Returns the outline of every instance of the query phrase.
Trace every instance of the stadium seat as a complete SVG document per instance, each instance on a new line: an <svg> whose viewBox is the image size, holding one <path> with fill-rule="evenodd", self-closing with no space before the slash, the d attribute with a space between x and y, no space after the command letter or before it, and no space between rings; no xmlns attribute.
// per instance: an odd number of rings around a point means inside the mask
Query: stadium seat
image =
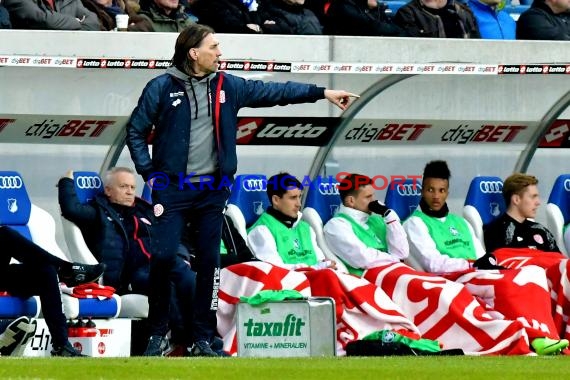
<svg viewBox="0 0 570 380"><path fill-rule="evenodd" d="M82 317L103 318L101 319L111 318L115 318L119 316L123 313L121 304L122 306L121 297L114 293L111 298L101 300L97 298L77 298L64 293L62 295L62 301L64 308L64 312L67 319L74 319ZM141 295L137 295L141 297L146 297Z"/></svg>
<svg viewBox="0 0 570 380"><path fill-rule="evenodd" d="M546 208L546 213L547 227L556 238L556 242L560 250L566 255L570 252L570 247L565 246L564 232L564 228L570 221L570 174L564 174L557 177L551 191Z"/></svg>
<svg viewBox="0 0 570 380"><path fill-rule="evenodd" d="M141 199L142 199L151 204L152 204L152 189L148 184L146 181L143 186L143 190L141 194Z"/></svg>
<svg viewBox="0 0 570 380"><path fill-rule="evenodd" d="M41 304L39 297L35 296L25 299L4 294L0 296L0 319L12 319L21 316L26 316L34 318L40 317Z"/></svg>
<svg viewBox="0 0 570 380"><path fill-rule="evenodd" d="M5 206L0 207L0 225L10 227L54 255L67 260L69 260L57 244L55 237L55 222L52 216L46 211L31 203L23 178L17 171L0 171L0 204ZM39 297L24 299L3 295L0 299L0 317L16 317L22 315L33 317L39 317L41 310Z"/></svg>
<svg viewBox="0 0 570 380"><path fill-rule="evenodd" d="M327 258L333 260L337 263L337 270L341 272L348 273L346 266L343 263L329 248L324 238L323 227L336 213L341 203L339 192L337 187L338 183L334 177L324 178L318 177L316 180L312 181L309 187L305 189L307 194L303 210L303 214L302 218L312 227L316 234L317 244Z"/></svg>
<svg viewBox="0 0 570 380"><path fill-rule="evenodd" d="M506 209L506 206L502 194L503 182L500 177L488 176L476 176L471 182L466 198L463 210L463 216L473 228L475 235L484 246L483 226L489 223L504 213Z"/></svg>
<svg viewBox="0 0 570 380"><path fill-rule="evenodd" d="M146 318L148 314L148 301L147 296L139 294L122 295L117 301L117 297L107 300L107 305L100 305L101 309L96 316L93 313L93 300L81 300L80 304L78 299L70 297L63 297L70 299L63 300L66 307L66 316L88 316L108 317L111 318L117 316L124 318ZM94 264L99 263L91 252L86 244L81 231L75 224L62 216L61 218L65 240L72 257L72 261ZM86 203L93 199L99 194L103 192L104 188L102 180L97 172L89 171L74 171L74 184L76 193L81 203Z"/></svg>
<svg viewBox="0 0 570 380"><path fill-rule="evenodd" d="M90 264L95 264L98 262L87 246L80 230L75 224L62 216L61 219L64 235L72 260L75 261ZM74 171L74 184L76 193L78 198L81 203L86 203L95 198L98 194L103 192L103 183L97 172L89 171Z"/></svg>
<svg viewBox="0 0 570 380"><path fill-rule="evenodd" d="M31 215L31 202L26 189L23 179L19 173L11 171L2 171L0 174L0 194L2 207L0 207L0 224L4 226L8 226L17 231L28 239L33 241L28 223Z"/></svg>
<svg viewBox="0 0 570 380"><path fill-rule="evenodd" d="M234 225L247 243L247 228L251 226L270 204L266 192L267 179L265 175L257 174L243 174L236 176L227 205L226 214L231 218Z"/></svg>
<svg viewBox="0 0 570 380"><path fill-rule="evenodd" d="M0 203L7 207L0 207L0 225L7 225L52 254L63 259L68 260L68 258L58 245L55 238L55 222L52 216L45 210L33 204L30 199L26 189L24 181L20 174L14 171L0 171Z"/></svg>
<svg viewBox="0 0 570 380"><path fill-rule="evenodd" d="M415 187L413 179L407 179L404 181L392 181L387 188L385 198L385 205L396 212L402 221L409 217L416 209L418 207L421 197L421 182L415 180Z"/></svg>
<svg viewBox="0 0 570 380"><path fill-rule="evenodd" d="M396 212L402 222L412 214L418 207L421 197L421 184L418 180L414 180L409 178L404 181L391 181L386 191L385 200L385 205ZM406 260L404 260L406 264L417 270L423 270L419 260L418 260L410 254Z"/></svg>

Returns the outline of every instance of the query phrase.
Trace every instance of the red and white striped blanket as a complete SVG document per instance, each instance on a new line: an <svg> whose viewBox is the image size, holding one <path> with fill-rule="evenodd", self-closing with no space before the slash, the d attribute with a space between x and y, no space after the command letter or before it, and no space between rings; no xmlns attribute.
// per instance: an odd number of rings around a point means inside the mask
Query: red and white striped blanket
<svg viewBox="0 0 570 380"><path fill-rule="evenodd" d="M460 348L468 352L476 352L480 354L529 354L528 338L545 337L559 338L548 310L549 299L545 277L537 267L530 267L523 270L489 271L468 271L446 275L447 279L430 274L416 271L403 264L396 263L366 271L364 277L379 286L399 305L404 309L404 313L416 324L424 338L438 340L446 348Z"/></svg>
<svg viewBox="0 0 570 380"><path fill-rule="evenodd" d="M295 272L263 262L249 262L224 268L221 272L217 318L219 334L223 337L225 350L231 354L237 353L236 330L235 324L237 304L240 296L250 297L262 290L271 290L294 289L306 296L326 296L334 298L336 306L337 332L337 355L344 355L346 343L361 338L375 331L387 329L397 331L405 335L418 338L419 332L412 322L402 315L401 311L386 295L382 290L365 280L354 276L342 274L327 269L315 271Z"/></svg>
<svg viewBox="0 0 570 380"><path fill-rule="evenodd" d="M557 331L562 338L570 339L570 329L569 325L570 315L570 283L569 270L570 262L566 256L556 252L545 252L533 249L522 248L518 249L508 248L501 248L494 252L500 265L512 268L522 268L531 265L539 266L544 269L547 277L551 300L551 312Z"/></svg>
<svg viewBox="0 0 570 380"><path fill-rule="evenodd" d="M387 329L397 331L411 337L421 337L439 341L444 349L461 348L467 353L488 354L530 354L527 332L536 330L524 326L523 322L515 320L504 320L500 313L485 309L462 285L425 273L417 272L402 264L394 264L367 271L365 279L328 270L294 272L262 262L251 262L228 267L221 271L220 298L218 313L218 331L224 339L224 349L232 354L237 352L235 320L237 304L240 296L250 297L262 290L296 289L306 296L327 296L335 299L337 324L337 355L344 355L347 343L379 330ZM546 335L539 331L540 336Z"/></svg>

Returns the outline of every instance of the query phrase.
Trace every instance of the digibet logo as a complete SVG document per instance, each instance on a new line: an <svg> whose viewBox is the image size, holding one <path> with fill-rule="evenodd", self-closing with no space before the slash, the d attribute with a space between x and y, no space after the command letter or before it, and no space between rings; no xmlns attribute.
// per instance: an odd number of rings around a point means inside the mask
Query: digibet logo
<svg viewBox="0 0 570 380"><path fill-rule="evenodd" d="M302 318L294 316L293 314L288 314L286 317L284 322L256 322L251 318L242 326L246 327L246 336L300 336L302 335L301 331L302 327L306 325Z"/></svg>
<svg viewBox="0 0 570 380"><path fill-rule="evenodd" d="M447 130L441 137L441 141L446 142L450 142L460 144L465 144L468 142L510 142L514 140L521 131L525 130L528 127L524 125L482 125L478 128L472 128L467 124L460 124L458 127Z"/></svg>
<svg viewBox="0 0 570 380"><path fill-rule="evenodd" d="M115 121L107 120L68 120L63 125L52 120L49 121L45 120L43 121L32 125L26 129L25 134L27 136L34 136L48 139L55 136L64 137L98 137L103 133L106 128L115 123Z"/></svg>
<svg viewBox="0 0 570 380"><path fill-rule="evenodd" d="M346 132L344 138L348 141L354 140L364 142L366 143L372 141L410 141L417 140L425 130L431 128L431 124L414 124L406 123L402 124L394 123L385 124L383 128L374 127L372 123L364 123L358 127L352 128Z"/></svg>

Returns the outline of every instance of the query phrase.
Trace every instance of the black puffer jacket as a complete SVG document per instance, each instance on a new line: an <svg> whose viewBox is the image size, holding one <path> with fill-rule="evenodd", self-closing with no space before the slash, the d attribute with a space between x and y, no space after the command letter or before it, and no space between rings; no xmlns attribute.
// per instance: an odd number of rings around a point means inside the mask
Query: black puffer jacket
<svg viewBox="0 0 570 380"><path fill-rule="evenodd" d="M73 180L69 178L61 178L58 185L59 202L63 216L77 225L81 230L87 245L98 261L105 263L107 267L103 276L103 284L115 287L119 295L128 292L129 285L137 289L137 284L131 283L137 279L147 277L150 255L151 236L149 227L152 220L152 206L144 201L137 198L134 207L125 207L121 214L112 206L105 195L101 194L87 204L81 204L75 191ZM132 218L127 223L123 220L128 218Z"/></svg>
<svg viewBox="0 0 570 380"><path fill-rule="evenodd" d="M333 0L325 16L325 34L336 35L369 36L407 36L404 30L395 25L386 13L387 7L385 3L379 3L376 8L370 9L367 4L367 0Z"/></svg>
<svg viewBox="0 0 570 380"><path fill-rule="evenodd" d="M199 24L205 24L211 27L218 33L255 33L257 32L247 26L247 24L259 24L256 12L250 12L247 7L243 4L241 0L197 0L192 6L192 10L199 19Z"/></svg>
<svg viewBox="0 0 570 380"><path fill-rule="evenodd" d="M2 0L2 5L7 9L10 14L11 21L13 29L31 29L54 30L73 30L96 31L100 30L97 15L85 8L80 0L54 0L54 6L55 10L50 6L47 0Z"/></svg>
<svg viewBox="0 0 570 380"><path fill-rule="evenodd" d="M260 4L259 11L261 19L266 20L274 21L274 24L270 23L263 23L261 26L264 32L270 34L310 35L322 35L322 27L318 19L314 13L300 4L289 4L284 0L260 0Z"/></svg>
<svg viewBox="0 0 570 380"><path fill-rule="evenodd" d="M396 24L407 31L411 36L417 37L447 38L441 17L433 14L424 7L420 0L412 0L398 10L394 20ZM457 1L449 0L443 9L456 18L457 26L462 34L461 38L480 38L480 34L478 28L474 15L468 6Z"/></svg>
<svg viewBox="0 0 570 380"><path fill-rule="evenodd" d="M11 29L11 25L10 18L8 11L0 4L0 29Z"/></svg>
<svg viewBox="0 0 570 380"><path fill-rule="evenodd" d="M554 14L549 6L542 0L535 0L530 8L521 14L517 22L516 35L516 39L529 40L570 40L570 16L568 12L560 14Z"/></svg>

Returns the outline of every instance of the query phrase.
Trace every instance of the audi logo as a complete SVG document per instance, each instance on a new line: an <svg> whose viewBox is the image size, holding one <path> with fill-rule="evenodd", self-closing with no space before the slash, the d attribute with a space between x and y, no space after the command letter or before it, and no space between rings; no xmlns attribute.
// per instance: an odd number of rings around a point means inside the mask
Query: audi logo
<svg viewBox="0 0 570 380"><path fill-rule="evenodd" d="M242 182L242 187L246 192L257 191L265 191L266 189L266 181L267 180L259 178L261 179L247 179Z"/></svg>
<svg viewBox="0 0 570 380"><path fill-rule="evenodd" d="M497 193L501 193L502 191L503 185L502 181L481 181L479 185L480 189L481 192L486 194Z"/></svg>
<svg viewBox="0 0 570 380"><path fill-rule="evenodd" d="M98 189L102 187L101 179L99 177L95 176L78 176L76 179L76 185L78 189Z"/></svg>
<svg viewBox="0 0 570 380"><path fill-rule="evenodd" d="M566 179L564 182L564 187L565 191L570 192L570 179Z"/></svg>
<svg viewBox="0 0 570 380"><path fill-rule="evenodd" d="M18 189L22 188L23 184L23 181L20 176L0 176L0 189Z"/></svg>
<svg viewBox="0 0 570 380"><path fill-rule="evenodd" d="M320 194L325 195L339 195L338 186L337 188L338 183L320 183L318 186L318 190Z"/></svg>
<svg viewBox="0 0 570 380"><path fill-rule="evenodd" d="M421 192L422 188L420 184L416 183L417 184L401 184L397 185L397 191L399 195L404 196L417 196L421 195Z"/></svg>

